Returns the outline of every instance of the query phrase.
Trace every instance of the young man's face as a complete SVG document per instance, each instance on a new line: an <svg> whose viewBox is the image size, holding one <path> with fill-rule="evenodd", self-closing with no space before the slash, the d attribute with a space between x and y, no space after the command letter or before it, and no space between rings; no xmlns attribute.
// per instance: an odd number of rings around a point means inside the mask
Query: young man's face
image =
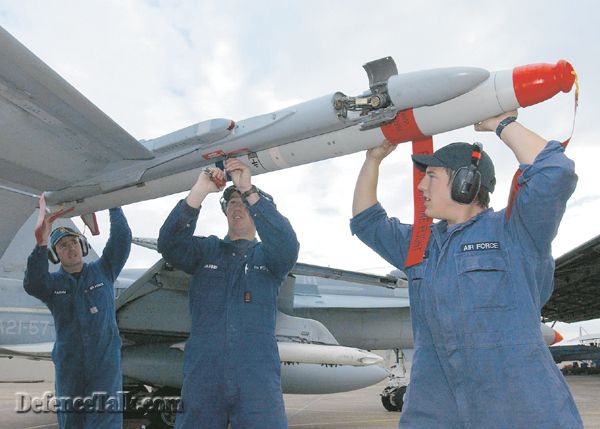
<svg viewBox="0 0 600 429"><path fill-rule="evenodd" d="M234 193L228 202L226 212L228 221L229 229L236 232L241 232L245 231L249 228L254 229L254 224L245 205L240 196L239 193Z"/></svg>
<svg viewBox="0 0 600 429"><path fill-rule="evenodd" d="M446 169L442 167L427 167L425 175L418 185L418 190L423 194L425 207L425 214L429 217L436 219L444 219L448 220L451 216L452 210L458 203L454 202L451 198L449 179L450 179Z"/></svg>
<svg viewBox="0 0 600 429"><path fill-rule="evenodd" d="M65 268L74 267L82 263L82 251L81 246L77 237L69 235L70 236L66 236L59 240L55 247L56 252L59 258L61 263Z"/></svg>

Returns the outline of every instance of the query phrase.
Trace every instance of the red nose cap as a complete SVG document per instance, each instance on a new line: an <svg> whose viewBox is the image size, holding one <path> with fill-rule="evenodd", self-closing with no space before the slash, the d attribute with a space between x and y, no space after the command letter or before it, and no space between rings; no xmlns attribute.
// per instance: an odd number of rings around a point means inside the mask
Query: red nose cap
<svg viewBox="0 0 600 429"><path fill-rule="evenodd" d="M554 342L551 344L555 344L563 340L563 337L558 331L554 330Z"/></svg>
<svg viewBox="0 0 600 429"><path fill-rule="evenodd" d="M569 92L571 89L575 80L575 75L574 70L571 64L564 60L560 60L555 65L549 64L533 64L515 68L513 71L513 84L516 97L521 107L527 107L539 103L548 99L560 92Z"/></svg>

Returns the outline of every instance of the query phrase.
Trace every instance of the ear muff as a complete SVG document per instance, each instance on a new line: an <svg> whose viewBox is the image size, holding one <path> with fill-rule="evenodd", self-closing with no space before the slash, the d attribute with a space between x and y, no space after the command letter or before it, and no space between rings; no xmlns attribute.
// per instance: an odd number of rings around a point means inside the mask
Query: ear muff
<svg viewBox="0 0 600 429"><path fill-rule="evenodd" d="M83 258L89 254L90 246L85 236L81 235L78 235L77 238L81 248ZM60 260L58 256L54 247L50 246L48 248L48 260L54 264L59 264Z"/></svg>
<svg viewBox="0 0 600 429"><path fill-rule="evenodd" d="M471 165L467 167L462 167L455 171L452 179L451 192L451 198L455 201L461 204L471 204L475 199L479 191L481 182L481 175L476 166Z"/></svg>
<svg viewBox="0 0 600 429"><path fill-rule="evenodd" d="M78 239L81 247L83 257L87 256L89 254L90 246L85 236L81 235L77 237L79 238Z"/></svg>
<svg viewBox="0 0 600 429"><path fill-rule="evenodd" d="M475 143L473 146L473 150L470 165L456 169L452 177L451 190L451 198L458 203L463 204L471 204L475 199L479 191L481 184L481 174L478 169L479 163L481 156L481 147L479 143Z"/></svg>
<svg viewBox="0 0 600 429"><path fill-rule="evenodd" d="M57 254L56 253L54 248L50 246L48 246L48 260L54 264L58 264L60 261Z"/></svg>

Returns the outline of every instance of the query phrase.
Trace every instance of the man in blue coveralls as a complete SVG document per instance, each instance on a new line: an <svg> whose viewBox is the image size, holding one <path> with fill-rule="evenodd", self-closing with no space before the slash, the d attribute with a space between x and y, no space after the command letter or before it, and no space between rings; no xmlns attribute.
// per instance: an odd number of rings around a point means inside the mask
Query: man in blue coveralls
<svg viewBox="0 0 600 429"><path fill-rule="evenodd" d="M213 429L225 429L229 421L234 429L274 429L287 428L280 378L280 364L275 333L277 298L279 287L297 260L299 246L295 234L288 220L279 213L271 198L251 184L250 168L238 159L226 159L225 171L231 175L234 185L226 190L221 201L228 223L228 234L223 240L215 236L193 237L201 205L208 193L219 192L225 181L225 172L215 167L200 174L186 199L179 202L166 220L160 231L158 249L169 263L192 275L189 290L189 303L192 322L190 335L185 347L182 411L176 418L176 428ZM262 241L255 240L257 231Z"/></svg>
<svg viewBox="0 0 600 429"><path fill-rule="evenodd" d="M425 215L442 220L431 226L431 234L422 263L406 268L405 261L413 227L388 216L377 200L376 192L380 162L396 148L387 142L368 151L355 188L351 229L359 238L395 267L405 271L409 279L410 301L415 350L410 383L399 425L404 428L582 428L582 422L573 399L543 340L540 329L540 310L553 291L554 260L551 255L551 244L577 180L573 163L565 156L561 144L556 141L547 142L517 122L515 111L481 122L474 127L478 131L494 131L514 153L520 165L519 190L509 218L504 210L496 212L487 207L495 182L494 168L490 158L483 152L477 169L480 179L479 190L466 201L451 189L460 189L473 175L474 145L457 143L443 147L431 155L413 155L413 163L426 174L417 187L424 197Z"/></svg>
<svg viewBox="0 0 600 429"><path fill-rule="evenodd" d="M56 339L52 355L55 368L55 381L59 427L64 429L79 428L117 429L122 427L122 406L121 341L116 321L115 308L114 284L129 255L131 242L131 232L121 208L112 208L110 212L110 236L101 258L91 263L84 263L82 258L87 254L89 247L85 237L72 229L58 226L50 235L53 217L47 215L40 227L36 229L37 244L28 260L24 281L25 292L45 302L54 317ZM49 273L48 259L62 264L57 272Z"/></svg>

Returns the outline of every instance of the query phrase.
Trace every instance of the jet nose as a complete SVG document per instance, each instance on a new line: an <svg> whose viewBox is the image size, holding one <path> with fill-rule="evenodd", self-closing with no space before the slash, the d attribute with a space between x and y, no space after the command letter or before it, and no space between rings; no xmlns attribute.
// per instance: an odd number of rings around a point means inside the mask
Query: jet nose
<svg viewBox="0 0 600 429"><path fill-rule="evenodd" d="M554 333L554 340L552 344L555 344L562 341L564 339L563 337L558 331L554 330L553 329Z"/></svg>

